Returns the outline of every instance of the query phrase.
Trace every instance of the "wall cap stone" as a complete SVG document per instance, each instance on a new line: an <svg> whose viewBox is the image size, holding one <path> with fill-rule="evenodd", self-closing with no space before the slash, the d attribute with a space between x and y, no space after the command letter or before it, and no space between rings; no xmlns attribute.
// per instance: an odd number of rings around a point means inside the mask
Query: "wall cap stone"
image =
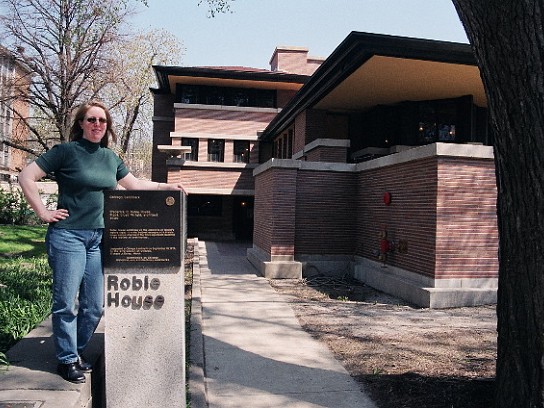
<svg viewBox="0 0 544 408"><path fill-rule="evenodd" d="M273 168L280 168L302 170L322 171L345 172L359 172L367 170L374 169L435 157L451 157L460 158L479 159L492 161L494 158L493 147L474 144L458 144L438 142L432 144L415 147L382 157L359 163L308 162L301 160L272 158L266 162L259 165L253 172L253 177Z"/></svg>
<svg viewBox="0 0 544 408"><path fill-rule="evenodd" d="M266 113L273 113L278 114L281 110L281 108L270 108L248 107L243 107L223 105L212 105L196 104L174 103L174 109L190 109L197 110L232 111L243 112Z"/></svg>

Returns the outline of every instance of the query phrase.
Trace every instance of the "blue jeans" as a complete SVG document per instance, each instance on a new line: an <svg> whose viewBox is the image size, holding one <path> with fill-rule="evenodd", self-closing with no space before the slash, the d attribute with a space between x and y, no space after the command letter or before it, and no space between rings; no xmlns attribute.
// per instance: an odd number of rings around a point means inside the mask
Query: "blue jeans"
<svg viewBox="0 0 544 408"><path fill-rule="evenodd" d="M53 294L52 317L53 334L57 358L60 363L66 364L76 362L92 336L102 316L104 302L103 297L103 277L101 245L103 230L99 229L86 230L68 229L49 227L46 236L46 244L49 263L53 271Z"/></svg>

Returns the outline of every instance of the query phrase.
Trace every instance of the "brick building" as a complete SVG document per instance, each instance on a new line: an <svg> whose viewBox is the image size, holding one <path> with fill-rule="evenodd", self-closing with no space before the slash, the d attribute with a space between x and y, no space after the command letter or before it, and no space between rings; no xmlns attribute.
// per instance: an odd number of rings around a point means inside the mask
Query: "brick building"
<svg viewBox="0 0 544 408"><path fill-rule="evenodd" d="M23 101L20 95L25 93L30 83L29 71L23 66L15 61L11 53L0 45L0 162L0 181L10 181L15 178L17 174L26 164L26 155L24 151L11 147L3 141L11 142L17 144L25 145L29 135L28 129L21 118L28 118L29 112L29 107L27 103Z"/></svg>
<svg viewBox="0 0 544 408"><path fill-rule="evenodd" d="M169 181L181 180L189 187L189 227L196 236L246 237L238 230L252 231L253 246L248 252L248 259L267 277L297 277L314 274L349 274L377 288L426 307L445 307L491 303L496 300L498 235L496 221L496 189L491 136L487 124L487 103L479 71L469 45L463 44L352 32L325 61L309 59L304 49L278 47L271 61L272 70L263 72L237 69L156 67L161 86L156 93L155 144L191 145L191 157L168 159L155 151L155 175ZM212 99L219 89L275 89L276 106L246 110L229 108L223 99ZM249 162L238 163L236 140L244 140L250 153ZM206 102L191 106L194 92L206 95ZM235 215L241 207L247 209L244 216ZM225 141L218 149L213 143L216 139ZM265 78L274 78L267 88Z"/></svg>
<svg viewBox="0 0 544 408"><path fill-rule="evenodd" d="M152 176L154 180L183 180L188 192L188 234L198 236L204 239L251 239L253 227L254 185L252 172L267 155L260 147L258 135L293 97L314 71L320 60L309 57L307 49L292 47L277 47L271 60L272 70L266 70L241 67L181 67L155 66L159 87L154 92L154 141ZM161 152L158 147L163 145L182 146L190 147L190 153L178 157L170 151Z"/></svg>

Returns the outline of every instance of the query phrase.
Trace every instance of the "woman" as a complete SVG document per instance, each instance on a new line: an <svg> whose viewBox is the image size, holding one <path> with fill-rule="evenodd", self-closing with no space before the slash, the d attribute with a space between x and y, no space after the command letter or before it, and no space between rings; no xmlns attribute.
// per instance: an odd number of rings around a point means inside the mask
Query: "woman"
<svg viewBox="0 0 544 408"><path fill-rule="evenodd" d="M90 372L93 368L81 358L82 353L100 321L103 309L103 278L101 244L104 225L104 190L115 189L118 184L126 189L150 190L155 189L182 190L182 185L161 183L139 179L132 175L118 156L108 148L109 137L115 140L110 113L104 105L98 102L90 102L77 109L70 135L71 142L57 145L23 169L19 176L19 183L30 205L41 220L49 224L46 241L49 263L53 271L53 296L52 315L53 333L58 363L58 372L65 380L75 383L85 383L84 372ZM50 210L42 203L36 182L49 173L54 173L59 189L57 209Z"/></svg>

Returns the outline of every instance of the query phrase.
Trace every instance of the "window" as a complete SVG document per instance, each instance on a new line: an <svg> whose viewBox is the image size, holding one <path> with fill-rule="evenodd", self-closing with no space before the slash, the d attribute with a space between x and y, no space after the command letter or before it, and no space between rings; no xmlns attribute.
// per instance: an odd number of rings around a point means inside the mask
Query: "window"
<svg viewBox="0 0 544 408"><path fill-rule="evenodd" d="M443 142L451 142L456 140L456 125L459 121L458 108L456 101L436 101L422 102L418 104L419 111L418 134L418 143L423 144L430 143L438 141Z"/></svg>
<svg viewBox="0 0 544 408"><path fill-rule="evenodd" d="M249 163L250 147L249 141L241 141L235 140L234 143L234 160L232 161L239 163Z"/></svg>
<svg viewBox="0 0 544 408"><path fill-rule="evenodd" d="M176 88L176 101L181 103L192 104L218 105L231 106L258 107L273 108L277 107L276 90L253 89L251 88L219 87L200 85L194 85L178 84Z"/></svg>
<svg viewBox="0 0 544 408"><path fill-rule="evenodd" d="M294 133L292 129L291 128L288 132L287 143L287 158L292 158L293 154L293 133Z"/></svg>
<svg viewBox="0 0 544 408"><path fill-rule="evenodd" d="M283 137L280 137L276 139L274 143L274 158L282 158L283 140Z"/></svg>
<svg viewBox="0 0 544 408"><path fill-rule="evenodd" d="M284 134L276 139L274 142L274 158L288 159L292 158L293 152L292 153L293 145L293 129L289 129L288 134Z"/></svg>
<svg viewBox="0 0 544 408"><path fill-rule="evenodd" d="M230 89L225 89L226 96L225 101L225 105L230 106L241 106L245 107L250 106L249 96L249 92L245 89L232 88Z"/></svg>
<svg viewBox="0 0 544 408"><path fill-rule="evenodd" d="M475 106L471 95L456 98L422 101L408 101L393 105L380 105L358 115L353 115L350 119L351 151L356 152L368 147L385 148L395 145L415 146L438 142L464 143L469 142L478 142L486 144L492 144L492 138L488 135L487 114L487 109Z"/></svg>
<svg viewBox="0 0 544 408"><path fill-rule="evenodd" d="M181 87L178 86L177 90L179 94L178 100L182 103L195 104L199 103L199 91L198 86L184 85Z"/></svg>
<svg viewBox="0 0 544 408"><path fill-rule="evenodd" d="M6 144L1 142L2 150L0 153L0 167L8 167L9 163L9 146Z"/></svg>
<svg viewBox="0 0 544 408"><path fill-rule="evenodd" d="M185 155L186 160L193 161L198 161L199 140L195 138L182 138L182 146L190 146L191 148L191 152Z"/></svg>
<svg viewBox="0 0 544 408"><path fill-rule="evenodd" d="M218 139L208 139L208 161L213 162L224 162L224 147L225 141Z"/></svg>
<svg viewBox="0 0 544 408"><path fill-rule="evenodd" d="M220 88L209 87L209 89L202 89L202 95L203 97L201 103L208 105L225 105L224 101L225 97L223 93Z"/></svg>

